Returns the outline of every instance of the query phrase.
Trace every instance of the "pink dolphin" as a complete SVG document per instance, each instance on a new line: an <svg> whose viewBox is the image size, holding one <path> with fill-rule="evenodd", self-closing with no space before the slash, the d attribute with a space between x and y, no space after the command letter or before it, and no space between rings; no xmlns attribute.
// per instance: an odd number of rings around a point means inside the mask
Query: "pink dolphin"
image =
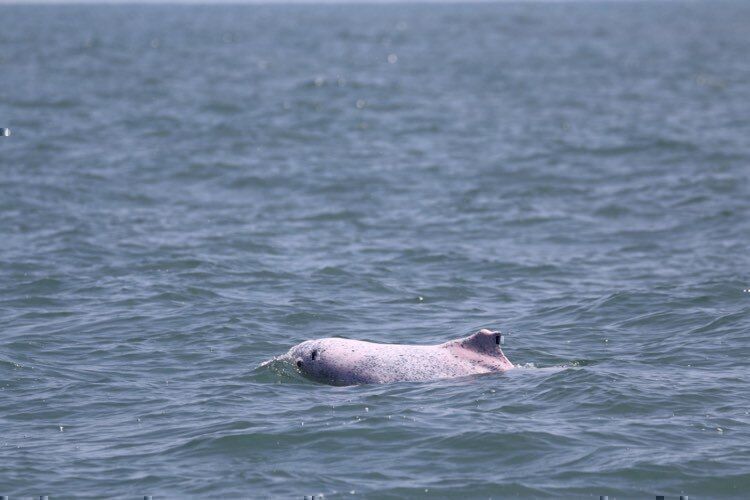
<svg viewBox="0 0 750 500"><path fill-rule="evenodd" d="M306 341L292 348L287 355L295 364L300 372L311 379L336 385L348 385L405 381L423 381L505 371L513 368L513 364L506 358L500 347L502 337L499 332L483 329L473 335L437 345L426 346L395 344L383 344L338 338L329 338Z"/></svg>

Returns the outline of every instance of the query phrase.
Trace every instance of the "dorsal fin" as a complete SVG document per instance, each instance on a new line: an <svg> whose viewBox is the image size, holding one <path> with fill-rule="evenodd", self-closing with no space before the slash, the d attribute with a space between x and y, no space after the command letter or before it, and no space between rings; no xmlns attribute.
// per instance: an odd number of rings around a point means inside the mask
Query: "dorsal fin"
<svg viewBox="0 0 750 500"><path fill-rule="evenodd" d="M501 332L483 329L465 338L457 339L441 345L450 351L455 355L477 364L483 365L491 371L505 370L514 367L504 354L501 347L503 343L503 337Z"/></svg>
<svg viewBox="0 0 750 500"><path fill-rule="evenodd" d="M502 336L500 332L487 329L482 329L476 333L462 340L461 344L466 348L471 349L478 352L487 354L496 353L500 347L502 340Z"/></svg>
<svg viewBox="0 0 750 500"><path fill-rule="evenodd" d="M459 347L483 354L488 354L493 355L498 353L502 353L501 346L503 343L503 335L498 331L483 329L467 337L453 340L441 345L445 347Z"/></svg>

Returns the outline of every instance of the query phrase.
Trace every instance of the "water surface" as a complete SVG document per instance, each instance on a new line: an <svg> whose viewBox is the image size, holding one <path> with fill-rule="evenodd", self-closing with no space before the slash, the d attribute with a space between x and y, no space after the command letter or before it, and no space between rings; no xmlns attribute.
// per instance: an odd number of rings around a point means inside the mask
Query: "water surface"
<svg viewBox="0 0 750 500"><path fill-rule="evenodd" d="M739 2L592 3L475 5L295 6L0 6L0 125L14 132L0 143L0 494L69 496L348 497L527 498L652 498L657 495L744 499L750 486L750 338L750 240L750 5ZM308 382L289 370L258 365L303 340L332 336L392 343L440 343L486 326L506 332L505 353L523 368L501 375L425 383L340 388Z"/></svg>

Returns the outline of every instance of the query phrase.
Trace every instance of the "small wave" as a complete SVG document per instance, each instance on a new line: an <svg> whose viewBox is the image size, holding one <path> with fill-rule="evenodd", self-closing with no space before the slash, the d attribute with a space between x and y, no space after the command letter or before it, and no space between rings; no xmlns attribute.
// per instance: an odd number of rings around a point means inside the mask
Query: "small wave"
<svg viewBox="0 0 750 500"><path fill-rule="evenodd" d="M287 354L283 354L262 362L253 370L253 375L257 377L259 381L264 382L278 383L289 382L305 382L306 380L301 376L292 363L291 357Z"/></svg>
<svg viewBox="0 0 750 500"><path fill-rule="evenodd" d="M517 370L533 371L536 373L555 373L577 367L574 365L569 364L546 366L538 366L532 362L527 363L520 363L513 366Z"/></svg>
<svg viewBox="0 0 750 500"><path fill-rule="evenodd" d="M581 368L594 365L596 362L591 360L583 359L578 360L574 360L557 364L553 364L544 366L540 366L533 362L519 363L514 365L514 368L522 370L530 370L541 371L556 372L570 369Z"/></svg>

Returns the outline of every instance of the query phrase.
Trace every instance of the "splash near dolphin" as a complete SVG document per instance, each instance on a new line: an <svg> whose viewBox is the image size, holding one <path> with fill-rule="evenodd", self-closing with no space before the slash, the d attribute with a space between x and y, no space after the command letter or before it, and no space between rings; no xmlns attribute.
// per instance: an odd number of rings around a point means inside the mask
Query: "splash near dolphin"
<svg viewBox="0 0 750 500"><path fill-rule="evenodd" d="M292 348L284 358L293 362L301 374L316 381L337 385L349 385L383 383L406 381L424 381L506 371L514 366L505 356L500 346L502 339L500 332L483 329L473 335L430 346L395 344L383 344L339 338L329 338L306 341Z"/></svg>

